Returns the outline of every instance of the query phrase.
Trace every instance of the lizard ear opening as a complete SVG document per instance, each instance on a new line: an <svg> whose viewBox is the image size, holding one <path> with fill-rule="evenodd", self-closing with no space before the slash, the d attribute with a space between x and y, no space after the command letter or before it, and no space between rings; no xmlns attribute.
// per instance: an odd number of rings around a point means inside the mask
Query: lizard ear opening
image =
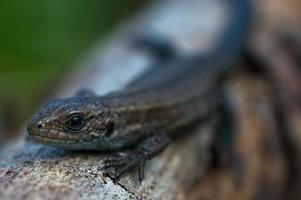
<svg viewBox="0 0 301 200"><path fill-rule="evenodd" d="M113 122L109 122L107 127L106 130L106 134L104 134L108 137L112 135L114 131L114 123Z"/></svg>

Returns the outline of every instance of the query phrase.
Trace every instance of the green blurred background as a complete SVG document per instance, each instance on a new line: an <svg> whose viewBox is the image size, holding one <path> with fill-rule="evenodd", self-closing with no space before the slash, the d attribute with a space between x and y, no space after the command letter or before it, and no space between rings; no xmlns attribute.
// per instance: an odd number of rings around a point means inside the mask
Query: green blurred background
<svg viewBox="0 0 301 200"><path fill-rule="evenodd" d="M115 24L137 9L141 2L137 0L52 0L46 1L34 0L12 0L0 2L0 130L2 134L12 135L16 130L28 117L37 104L55 87L55 83L66 73L70 70L71 64L97 40L109 30L113 28Z"/></svg>

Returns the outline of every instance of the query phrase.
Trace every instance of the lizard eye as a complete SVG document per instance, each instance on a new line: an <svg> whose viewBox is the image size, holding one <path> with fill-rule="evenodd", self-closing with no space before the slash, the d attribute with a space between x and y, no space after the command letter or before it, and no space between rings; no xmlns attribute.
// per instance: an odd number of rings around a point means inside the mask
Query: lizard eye
<svg viewBox="0 0 301 200"><path fill-rule="evenodd" d="M69 131L74 132L78 132L85 126L86 122L85 118L81 115L80 114L76 114L72 116L71 116L69 120L65 123L65 128Z"/></svg>

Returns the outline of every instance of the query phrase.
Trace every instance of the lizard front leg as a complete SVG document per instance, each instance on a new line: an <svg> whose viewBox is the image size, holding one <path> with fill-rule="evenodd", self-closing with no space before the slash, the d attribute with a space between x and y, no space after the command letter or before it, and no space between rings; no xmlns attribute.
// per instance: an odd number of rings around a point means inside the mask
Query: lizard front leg
<svg viewBox="0 0 301 200"><path fill-rule="evenodd" d="M167 146L171 140L167 134L163 133L157 133L151 135L140 142L132 151L125 153L120 153L114 156L107 158L104 162L104 169L112 168L116 169L112 172L108 172L108 174L113 180L117 180L126 172L139 166L139 181L141 182L143 179L143 171L144 163L148 160L162 152Z"/></svg>

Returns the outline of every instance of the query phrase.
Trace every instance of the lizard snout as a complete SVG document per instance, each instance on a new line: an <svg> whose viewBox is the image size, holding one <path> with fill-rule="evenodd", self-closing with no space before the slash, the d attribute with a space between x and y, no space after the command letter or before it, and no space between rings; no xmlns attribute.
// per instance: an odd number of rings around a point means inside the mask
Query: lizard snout
<svg viewBox="0 0 301 200"><path fill-rule="evenodd" d="M28 123L27 127L27 131L29 135L37 134L39 130L40 129L42 128L41 124L32 122L31 122L29 123Z"/></svg>

